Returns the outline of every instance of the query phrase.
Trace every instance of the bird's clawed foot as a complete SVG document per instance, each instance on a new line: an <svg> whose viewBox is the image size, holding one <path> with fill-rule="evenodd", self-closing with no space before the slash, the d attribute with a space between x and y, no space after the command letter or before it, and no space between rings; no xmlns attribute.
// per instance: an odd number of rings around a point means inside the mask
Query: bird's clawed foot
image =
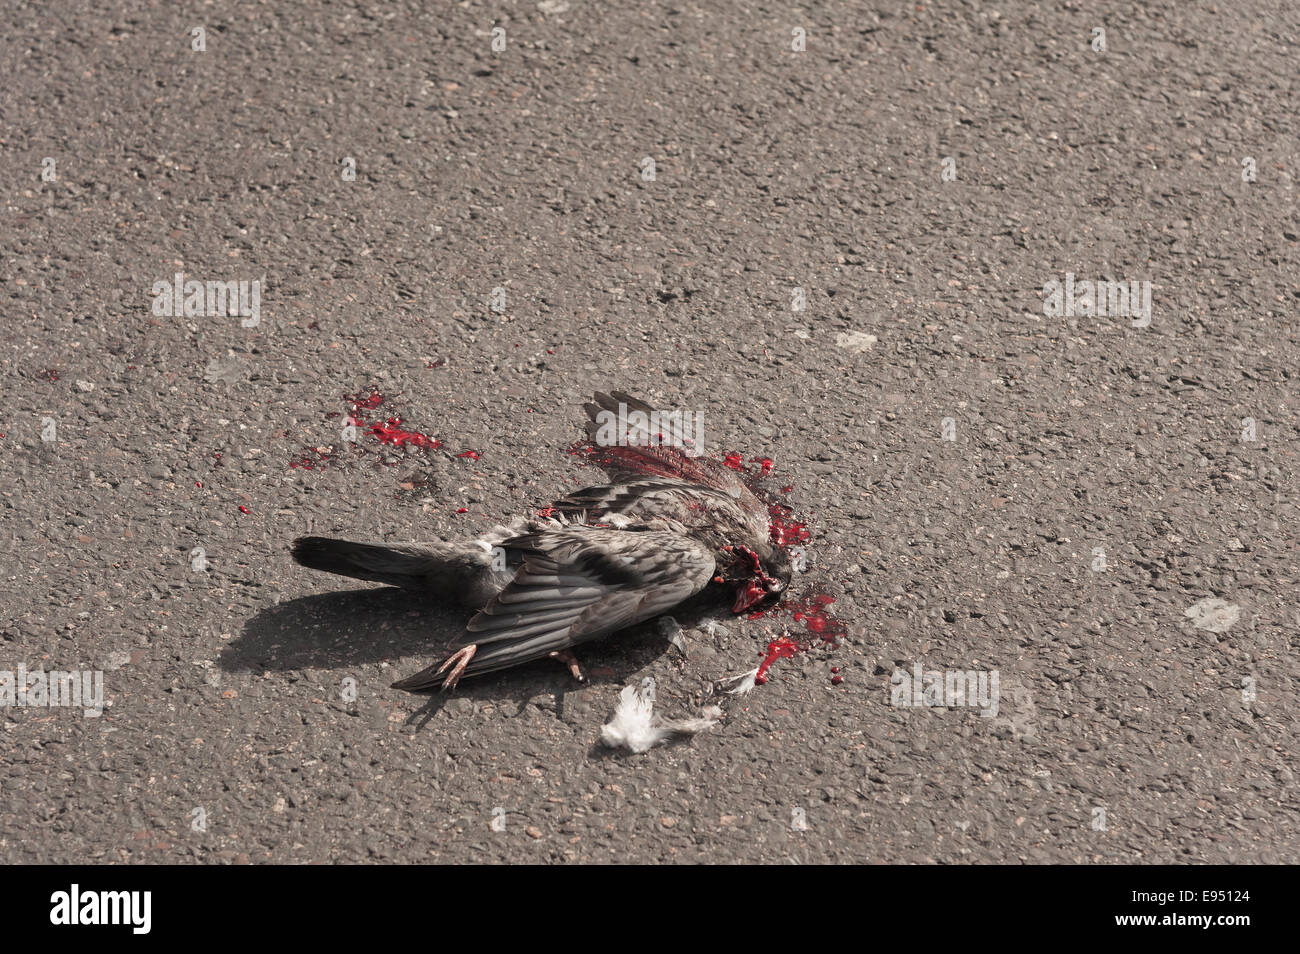
<svg viewBox="0 0 1300 954"><path fill-rule="evenodd" d="M571 674L577 682L584 683L588 680L581 668L580 664L575 654L570 649L553 651L548 655L567 665Z"/></svg>
<svg viewBox="0 0 1300 954"><path fill-rule="evenodd" d="M440 675L450 666L454 667L444 680L442 686L442 691L448 691L455 688L465 669L477 651L477 644L471 644L462 648L447 658L438 669L436 674Z"/></svg>

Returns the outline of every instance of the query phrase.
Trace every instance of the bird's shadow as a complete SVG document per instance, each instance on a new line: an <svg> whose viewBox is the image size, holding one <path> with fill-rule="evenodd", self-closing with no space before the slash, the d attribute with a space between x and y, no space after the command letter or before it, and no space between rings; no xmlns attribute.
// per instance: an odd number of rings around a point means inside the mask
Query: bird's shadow
<svg viewBox="0 0 1300 954"><path fill-rule="evenodd" d="M308 669L339 669L407 657L423 659L412 671L445 656L449 645L465 635L465 624L473 613L460 607L433 605L428 596L388 586L329 592L296 598L259 611L246 622L241 633L221 650L216 663L226 672L294 671ZM453 697L489 702L512 700L522 703L542 693L555 693L561 707L566 693L586 686L574 681L563 665L551 660L540 660L517 667L462 681L454 693L428 692L428 703L411 717L426 721ZM651 621L594 641L579 649L589 684L626 684L671 647L670 642ZM691 626L718 614L718 600L696 598L671 612L682 626Z"/></svg>
<svg viewBox="0 0 1300 954"><path fill-rule="evenodd" d="M427 597L394 587L372 587L304 596L265 608L246 621L242 632L223 649L217 664L227 672L288 671L313 668L330 669L367 664L400 657L434 652L459 636L469 615L458 609L433 607Z"/></svg>

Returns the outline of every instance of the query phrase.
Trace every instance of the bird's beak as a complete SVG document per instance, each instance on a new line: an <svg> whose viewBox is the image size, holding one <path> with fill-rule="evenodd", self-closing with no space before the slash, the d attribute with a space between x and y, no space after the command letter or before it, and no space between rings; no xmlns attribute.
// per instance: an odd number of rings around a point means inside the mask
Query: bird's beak
<svg viewBox="0 0 1300 954"><path fill-rule="evenodd" d="M769 594L758 579L750 579L738 587L736 598L731 611L735 614L740 614L763 600Z"/></svg>

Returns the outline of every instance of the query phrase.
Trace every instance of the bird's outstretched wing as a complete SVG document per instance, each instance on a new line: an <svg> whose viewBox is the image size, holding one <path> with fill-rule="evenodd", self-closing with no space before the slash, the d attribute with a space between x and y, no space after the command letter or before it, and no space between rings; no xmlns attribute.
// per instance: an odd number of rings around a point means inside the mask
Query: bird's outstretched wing
<svg viewBox="0 0 1300 954"><path fill-rule="evenodd" d="M586 515L585 523L600 523L612 516L623 516L642 522L658 517L674 520L685 525L692 524L691 514L705 508L731 508L742 517L737 498L712 487L684 482L675 478L646 477L613 484L593 486L574 491L551 503L552 511L570 518ZM761 529L766 529L766 519L760 522Z"/></svg>
<svg viewBox="0 0 1300 954"><path fill-rule="evenodd" d="M596 392L593 401L583 405L588 417L586 436L591 448L590 461L607 472L614 481L624 481L639 477L668 477L713 488L735 497L750 493L736 472L721 462L701 455L703 448L691 445L696 436L693 428L687 428L669 415L660 413L652 406L622 391ZM618 443L610 443L607 421L618 419L620 404L654 422L653 426L638 426L639 418L628 418L628 427L621 433L615 433Z"/></svg>
<svg viewBox="0 0 1300 954"><path fill-rule="evenodd" d="M608 473L613 483L604 488L587 488L556 503L561 512L574 513L572 505L585 506L596 515L602 512L654 514L660 508L665 516L682 519L671 511L673 507L692 506L691 498L701 499L698 490L711 491L726 500L756 539L768 537L768 508L754 495L739 474L724 462L700 455L703 448L691 445L692 438L699 436L695 429L675 424L673 416L661 414L650 405L620 390L609 393L595 392L594 401L583 405L588 417L584 450L588 460ZM610 431L609 420L625 420L628 426L624 432ZM620 418L620 404L630 413ZM658 498L659 503L650 503L647 498ZM673 488L673 482L680 482L681 488Z"/></svg>
<svg viewBox="0 0 1300 954"><path fill-rule="evenodd" d="M487 673L551 655L586 641L657 616L704 589L715 571L715 557L697 542L678 534L656 530L615 530L577 525L562 529L541 531L506 540L501 546L522 553L522 563L511 583L471 620L458 647L476 646L467 664L455 676ZM393 685L398 689L418 690L444 683L445 661Z"/></svg>

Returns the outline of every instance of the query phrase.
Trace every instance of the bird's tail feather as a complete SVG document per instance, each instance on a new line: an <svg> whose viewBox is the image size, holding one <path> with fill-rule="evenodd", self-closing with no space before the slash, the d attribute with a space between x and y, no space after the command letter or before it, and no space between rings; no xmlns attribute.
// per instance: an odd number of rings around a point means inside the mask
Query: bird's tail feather
<svg viewBox="0 0 1300 954"><path fill-rule="evenodd" d="M386 544L367 543L313 536L296 538L292 547L292 558L301 565L313 569L414 590L429 592L477 607L485 597L490 598L510 577L502 572L503 580L495 582L490 549L476 544L457 545L448 543Z"/></svg>

